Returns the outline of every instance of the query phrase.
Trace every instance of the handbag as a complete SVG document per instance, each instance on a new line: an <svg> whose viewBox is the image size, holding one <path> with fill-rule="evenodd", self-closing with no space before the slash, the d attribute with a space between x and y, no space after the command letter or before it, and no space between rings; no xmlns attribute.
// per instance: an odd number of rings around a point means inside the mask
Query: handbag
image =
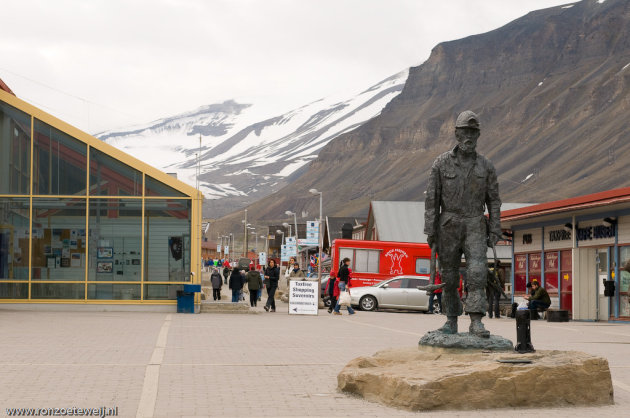
<svg viewBox="0 0 630 418"><path fill-rule="evenodd" d="M350 306L351 304L351 297L350 292L346 290L346 291L341 292L340 296L339 297L339 302L340 306Z"/></svg>

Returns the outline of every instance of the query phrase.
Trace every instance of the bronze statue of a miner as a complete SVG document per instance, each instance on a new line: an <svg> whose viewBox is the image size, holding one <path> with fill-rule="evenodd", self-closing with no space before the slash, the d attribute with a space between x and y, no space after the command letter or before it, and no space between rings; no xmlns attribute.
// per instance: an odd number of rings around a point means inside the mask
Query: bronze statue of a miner
<svg viewBox="0 0 630 418"><path fill-rule="evenodd" d="M478 116L471 111L464 111L456 118L455 133L458 144L450 151L442 154L433 163L427 187L425 209L425 233L428 238L428 244L437 251L442 280L444 284L442 300L443 310L448 320L438 331L448 334L456 334L458 317L464 312L457 289L459 284L459 268L462 254L464 254L467 267L467 290L466 309L471 321L469 333L481 337L489 337L489 333L484 327L481 320L487 310L487 303L485 291L487 276L487 247L495 245L501 235L500 222L500 200L496 172L492 162L476 152L477 141L480 135L480 125ZM486 206L489 213L488 220L484 215Z"/></svg>

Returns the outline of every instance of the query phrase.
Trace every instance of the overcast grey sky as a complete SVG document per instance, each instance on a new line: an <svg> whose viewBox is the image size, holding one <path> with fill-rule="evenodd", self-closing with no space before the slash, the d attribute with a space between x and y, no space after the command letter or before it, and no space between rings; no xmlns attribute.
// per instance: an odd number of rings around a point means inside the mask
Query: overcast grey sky
<svg viewBox="0 0 630 418"><path fill-rule="evenodd" d="M399 71L423 62L437 43L492 30L533 10L569 3L553 0L508 1L504 0L204 0L20 0L2 2L3 21L0 27L0 76L18 96L90 133L137 124L229 99L261 106L270 117L328 95L342 93L354 94Z"/></svg>

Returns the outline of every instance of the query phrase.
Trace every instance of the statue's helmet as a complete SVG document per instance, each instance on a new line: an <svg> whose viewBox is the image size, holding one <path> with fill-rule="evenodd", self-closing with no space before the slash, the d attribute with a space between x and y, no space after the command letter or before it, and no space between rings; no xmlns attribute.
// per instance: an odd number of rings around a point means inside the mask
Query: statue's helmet
<svg viewBox="0 0 630 418"><path fill-rule="evenodd" d="M455 128L469 128L480 129L480 125L478 116L474 112L467 110L459 114L457 118Z"/></svg>

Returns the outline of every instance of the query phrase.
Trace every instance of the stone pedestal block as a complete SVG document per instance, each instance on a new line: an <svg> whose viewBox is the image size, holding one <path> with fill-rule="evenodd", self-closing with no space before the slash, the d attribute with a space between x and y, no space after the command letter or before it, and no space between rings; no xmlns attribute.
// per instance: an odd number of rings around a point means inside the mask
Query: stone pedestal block
<svg viewBox="0 0 630 418"><path fill-rule="evenodd" d="M390 406L416 411L421 410L467 410L501 408L519 408L608 405L613 403L613 386L607 360L581 352L571 351L542 351L526 354L510 352L483 352L477 349L466 352L444 348L440 349L434 348L427 349L411 347L381 351L370 357L360 357L353 360L338 374L338 387L342 391ZM512 363L515 361L528 361L528 363Z"/></svg>

